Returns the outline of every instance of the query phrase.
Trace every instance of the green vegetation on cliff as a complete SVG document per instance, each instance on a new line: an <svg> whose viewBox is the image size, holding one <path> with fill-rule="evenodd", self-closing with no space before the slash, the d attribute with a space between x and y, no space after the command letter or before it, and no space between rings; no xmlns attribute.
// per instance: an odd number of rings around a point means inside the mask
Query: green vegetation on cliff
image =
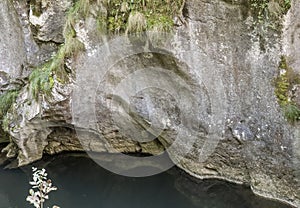
<svg viewBox="0 0 300 208"><path fill-rule="evenodd" d="M104 2L107 10L107 14L99 13L97 19L99 28L109 34L130 33L135 33L142 32L146 30L152 30L160 32L168 32L172 30L174 24L173 20L176 15L180 17L185 0L108 0ZM67 59L75 57L79 52L85 49L84 45L77 37L75 28L80 20L85 20L90 13L91 6L97 2L91 0L77 0L69 10L67 13L66 21L63 32L65 40L57 52L48 62L34 70L29 77L29 89L37 100L40 93L49 94L54 86L54 79L64 83L68 78L68 74L65 63Z"/></svg>
<svg viewBox="0 0 300 208"><path fill-rule="evenodd" d="M34 70L29 77L29 87L31 92L36 100L38 97L39 93L43 93L47 94L50 93L54 83L53 76L51 69L51 64L50 62L43 65L43 66Z"/></svg>
<svg viewBox="0 0 300 208"><path fill-rule="evenodd" d="M183 6L185 2L184 0L111 0L107 2L107 6L108 10L107 19L103 19L103 18L99 21L107 21L107 29L109 33L119 34L123 32L132 33L141 32L147 30L153 30L161 32L167 32L171 31L174 25L173 20L175 16L180 16L182 12Z"/></svg>
<svg viewBox="0 0 300 208"><path fill-rule="evenodd" d="M290 93L294 85L300 84L300 75L296 74L291 67L288 66L287 61L285 56L282 56L281 59L279 67L279 74L278 76L275 80L275 93L278 99L278 101L280 105L284 111L284 114L288 121L292 123L296 121L300 120L300 109L298 105L294 102L293 102L291 98Z"/></svg>
<svg viewBox="0 0 300 208"><path fill-rule="evenodd" d="M280 16L287 13L291 6L291 0L250 0L251 6L251 7L257 11L257 16L260 21L264 20L262 19L265 18L269 18L271 14L272 15L276 14L276 15Z"/></svg>
<svg viewBox="0 0 300 208"><path fill-rule="evenodd" d="M1 95L0 96L0 119L4 119L3 118L11 107L12 105L15 101L19 93L19 91L17 90L11 90L6 92L5 92Z"/></svg>
<svg viewBox="0 0 300 208"><path fill-rule="evenodd" d="M12 106L15 102L19 94L19 91L17 90L10 90L5 92L1 95L0 96L0 121L2 128L4 131L8 131L8 123L9 123L6 116L8 112L11 108ZM9 136L0 130L0 132L2 132L0 139L0 143L4 141L5 142L9 141L7 140Z"/></svg>
<svg viewBox="0 0 300 208"><path fill-rule="evenodd" d="M250 7L253 13L254 21L254 25L257 26L259 25L262 26L273 29L273 30L280 31L281 29L281 22L280 20L283 15L287 13L291 6L291 0L250 0Z"/></svg>
<svg viewBox="0 0 300 208"><path fill-rule="evenodd" d="M38 95L41 93L46 94L50 94L51 90L54 85L54 76L59 81L64 83L67 79L68 73L65 64L67 59L76 56L79 52L85 50L84 45L76 37L76 33L74 27L77 20L87 14L89 10L89 1L85 0L79 0L70 8L68 13L66 22L64 32L65 43L61 45L57 53L46 63L40 67L38 67L30 74L29 79L29 88L33 95L35 99L38 99Z"/></svg>

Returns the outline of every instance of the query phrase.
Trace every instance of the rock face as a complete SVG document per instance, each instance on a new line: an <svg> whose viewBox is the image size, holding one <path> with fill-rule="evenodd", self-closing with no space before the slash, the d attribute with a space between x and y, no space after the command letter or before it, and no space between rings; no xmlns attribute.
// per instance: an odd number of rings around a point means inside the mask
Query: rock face
<svg viewBox="0 0 300 208"><path fill-rule="evenodd" d="M0 45L1 49L0 56L1 63L0 74L0 83L1 91L11 88L16 84L18 78L22 77L24 72L22 66L26 61L26 53L25 46L22 29L17 16L13 5L9 2L3 1L0 6L1 12L0 21L6 24L1 24L0 29L2 33L0 37Z"/></svg>
<svg viewBox="0 0 300 208"><path fill-rule="evenodd" d="M284 53L286 53L289 58L288 61L289 65L298 73L300 72L299 58L300 32L299 24L300 10L299 12L300 6L300 2L294 1L292 6L285 19L284 27L283 40L283 47ZM294 128L294 134L293 147L294 145L293 152L293 162L295 167L299 167L300 167L300 153L299 149L300 145L300 137L299 124L298 127ZM294 88L294 100L299 106L300 102L300 86L297 84ZM300 173L299 168L294 171L296 178L298 185L300 181Z"/></svg>
<svg viewBox="0 0 300 208"><path fill-rule="evenodd" d="M299 8L300 10L300 4L296 1L294 1L292 6L285 19L284 26L283 47L283 49L285 53L289 58L290 66L294 68L294 70L298 71L299 73L299 54L300 50L298 46L300 45L299 38L300 31L299 22L298 20L300 16Z"/></svg>
<svg viewBox="0 0 300 208"><path fill-rule="evenodd" d="M290 125L284 118L274 92L273 80L277 73L281 54L291 57L290 64L299 73L299 38L298 31L300 3L295 0L286 17L283 36L279 30L274 30L259 24L253 17L255 13L248 2L190 0L185 2L182 14L177 20L174 33L159 35L164 41L159 41L149 32L145 39L141 38L122 36L111 37L97 31L97 13L106 14L106 5L99 1L91 3L89 11L85 17L75 19L72 23L75 38L84 44L86 50L71 58L64 58L65 66L70 72L68 82L63 82L55 73L52 90L49 94L41 93L37 99L32 95L27 78L16 101L6 116L9 122L8 129L12 140L4 150L9 158L17 158L18 165L24 165L41 158L44 153L54 154L64 151L83 151L118 153L143 153L157 155L166 150L172 161L185 171L198 178L218 178L250 185L255 193L287 202L300 207L300 185L299 181L300 153L300 137L299 124ZM0 26L0 44L1 48L0 59L4 69L0 69L2 80L1 91L13 85L13 80L29 76L22 73L22 67L31 72L33 68L51 57L64 39L62 26L67 18L67 8L72 7L70 1L53 1L52 5L42 0L40 13L37 17L28 4L21 5L17 0L13 5L8 0L0 3L1 17L6 23Z"/></svg>

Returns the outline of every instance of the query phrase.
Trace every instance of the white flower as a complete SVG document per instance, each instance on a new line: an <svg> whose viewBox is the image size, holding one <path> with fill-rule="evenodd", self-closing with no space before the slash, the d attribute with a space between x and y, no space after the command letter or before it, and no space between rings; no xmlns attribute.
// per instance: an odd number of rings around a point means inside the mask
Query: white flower
<svg viewBox="0 0 300 208"><path fill-rule="evenodd" d="M44 207L42 206L46 199L50 199L49 198L48 194L52 191L58 190L57 189L57 187L53 186L52 185L52 181L49 179L47 179L47 174L45 169L38 170L37 168L33 167L32 166L33 176L33 181L30 181L29 184L32 185L32 189L29 190L29 196L27 196L26 200L32 204L37 208ZM58 208L60 207L54 206L52 206Z"/></svg>
<svg viewBox="0 0 300 208"><path fill-rule="evenodd" d="M30 204L32 204L37 208L41 207L40 206L40 193L38 192L34 192L31 188L30 193L30 194L31 195L27 196L26 200L30 202Z"/></svg>

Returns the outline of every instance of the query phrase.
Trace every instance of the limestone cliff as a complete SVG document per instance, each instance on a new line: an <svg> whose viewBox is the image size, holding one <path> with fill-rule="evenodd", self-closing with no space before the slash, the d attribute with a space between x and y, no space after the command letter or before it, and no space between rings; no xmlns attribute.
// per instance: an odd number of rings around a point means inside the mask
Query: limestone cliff
<svg viewBox="0 0 300 208"><path fill-rule="evenodd" d="M255 193L300 206L300 136L299 123L300 91L298 78L300 41L299 31L300 1L292 1L291 8L280 1L272 0L268 1L244 0L237 1L210 0L165 1L172 6L166 8L157 3L162 12L157 20L150 15L158 9L144 3L141 11L129 12L138 8L138 4L132 4L125 1L56 1L39 0L26 2L5 0L0 3L0 48L0 88L6 109L1 109L2 125L10 144L2 151L6 158L16 158L19 166L25 165L41 158L44 153L55 154L64 151L83 151L118 153L142 153L158 155L166 150L172 161L185 171L198 178L219 178L240 183L249 184ZM143 32L134 37L133 32Z"/></svg>

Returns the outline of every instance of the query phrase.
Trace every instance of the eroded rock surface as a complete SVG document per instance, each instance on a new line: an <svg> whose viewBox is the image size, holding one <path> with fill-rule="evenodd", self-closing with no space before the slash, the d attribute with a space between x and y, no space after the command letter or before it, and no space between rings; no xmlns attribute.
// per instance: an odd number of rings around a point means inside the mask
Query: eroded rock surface
<svg viewBox="0 0 300 208"><path fill-rule="evenodd" d="M97 31L97 13L105 14L105 5L100 1L92 3L87 17L74 20L73 25L76 38L85 44L85 50L72 58L64 60L70 77L65 83L54 75L54 83L50 95L41 93L37 99L33 97L26 82L7 117L9 121L10 144L4 150L9 158L17 158L18 165L24 165L41 158L44 153L54 154L64 151L80 151L138 153L158 155L167 149L170 158L181 168L197 178L219 178L250 185L255 193L300 206L299 158L299 124L290 125L284 118L275 96L273 83L282 53L292 58L290 64L298 72L299 52L299 38L297 34L300 8L299 3L295 1L287 16L283 38L280 31L257 26L250 5L246 2L188 0L182 12L186 21L176 27L174 33L167 35L162 43L156 43L154 38L138 41L121 35L113 38ZM8 56L0 52L0 59L6 67L4 71L6 86L10 86L12 78L17 76L22 66L35 66L48 59L64 40L62 26L66 19L67 9L73 5L68 1L55 1L52 5L43 0L39 13L35 15L28 5L15 4L16 13L9 0L0 3L3 10L0 17L10 20L0 28L0 45ZM22 11L26 11L23 18L19 18ZM4 31L12 31L12 37ZM30 22L34 27L29 27L26 21ZM54 46L47 51L45 46ZM34 49L25 51L25 47Z"/></svg>

